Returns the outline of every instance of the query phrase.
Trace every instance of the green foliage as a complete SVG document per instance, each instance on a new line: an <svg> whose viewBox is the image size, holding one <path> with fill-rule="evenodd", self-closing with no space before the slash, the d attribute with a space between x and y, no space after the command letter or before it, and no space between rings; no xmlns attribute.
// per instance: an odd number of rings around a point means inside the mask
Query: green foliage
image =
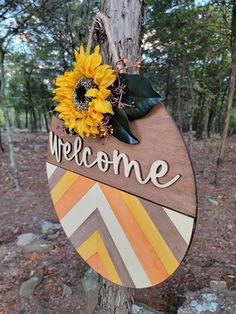
<svg viewBox="0 0 236 314"><path fill-rule="evenodd" d="M121 80L126 86L124 95L121 101L128 105L124 108L128 116L129 120L133 120L141 118L145 116L161 99L160 95L154 91L149 80L144 77L140 75L121 74L120 76Z"/></svg>
<svg viewBox="0 0 236 314"><path fill-rule="evenodd" d="M125 111L121 109L115 108L114 109L114 116L112 116L111 120L111 124L113 128L113 135L121 141L125 143L134 145L139 143L138 139L134 136L130 130L129 126L129 122L128 117Z"/></svg>
<svg viewBox="0 0 236 314"><path fill-rule="evenodd" d="M120 84L125 85L124 94L122 98L122 103L125 105L124 110L122 109L114 108L114 116L111 117L111 122L113 129L113 135L120 140L128 144L138 144L139 142L137 138L133 135L129 127L129 121L141 118L148 114L153 107L158 104L161 99L159 94L154 91L149 81L144 77L140 75L120 74Z"/></svg>
<svg viewBox="0 0 236 314"><path fill-rule="evenodd" d="M195 1L146 0L147 15L145 25L143 29L143 47L142 52L143 66L141 70L143 75L150 80L155 90L159 91L166 105L183 131L188 131L191 125L198 137L202 137L204 132L210 133L221 132L226 105L228 84L231 63L230 42L232 1L207 1L197 6ZM85 44L87 40L88 30L94 15L99 9L99 0L81 1L72 0L66 1L58 0L46 1L42 0L10 1L4 0L0 7L0 20L2 28L0 39L6 52L6 87L7 103L10 108L13 126L35 128L41 127L46 128L49 121L49 109L53 105L51 92L54 87L53 82L56 76L71 68L73 61L73 50L78 49L81 43ZM132 101L136 101L136 108L126 108L129 120L140 117L148 111L159 99L159 95L155 93L151 87L146 85L136 89L138 82L132 86L128 85L130 96L123 99L127 104L132 105ZM230 124L231 132L236 132L235 119L235 102ZM141 93L148 90L154 95L149 98ZM140 92L138 99L133 92ZM127 136L132 136L127 129ZM128 84L130 76L126 76ZM2 115L0 123L4 123ZM126 119L122 120L124 127ZM133 142L138 140L133 136Z"/></svg>
<svg viewBox="0 0 236 314"><path fill-rule="evenodd" d="M221 118L221 111L225 112L226 100L226 92L230 71L231 61L230 48L231 5L230 1L221 2L209 1L196 7L195 1L183 1L179 2L156 0L147 0L148 6L146 28L144 35L143 56L144 62L143 73L154 81L154 85L160 92L164 99L164 101L174 116L181 128L187 131L190 126L189 123L193 122L193 126L200 138L206 126L210 128L210 132L220 132L222 127L223 119L220 124L214 123Z"/></svg>
<svg viewBox="0 0 236 314"><path fill-rule="evenodd" d="M95 0L87 1L80 1L72 0L66 1L56 0L48 1L40 0L35 2L31 0L21 1L10 1L4 0L4 4L0 4L0 22L3 30L0 36L0 44L4 41L6 76L6 86L7 104L10 110L12 119L13 126L31 128L32 130L40 128L48 128L49 120L49 109L53 106L52 97L52 91L54 87L53 81L59 74L69 70L72 65L74 56L74 49L79 49L80 43L85 43L87 39L88 29L92 19L97 10L99 1Z"/></svg>

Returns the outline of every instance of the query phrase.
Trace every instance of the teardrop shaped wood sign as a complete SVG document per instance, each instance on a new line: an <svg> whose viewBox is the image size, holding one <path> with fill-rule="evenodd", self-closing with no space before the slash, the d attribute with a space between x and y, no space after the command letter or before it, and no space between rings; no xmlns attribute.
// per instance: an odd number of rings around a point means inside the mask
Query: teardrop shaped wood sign
<svg viewBox="0 0 236 314"><path fill-rule="evenodd" d="M131 130L141 142L136 145L125 144L111 135L107 140L88 138L84 140L78 135L69 135L65 132L63 121L53 117L50 131L48 151L47 171L51 196L60 222L66 234L81 257L96 271L107 279L119 285L135 288L146 288L160 283L168 278L178 267L185 256L191 242L195 227L197 206L196 197L196 186L191 162L182 137L174 122L163 105L159 104L143 118L130 123Z"/></svg>

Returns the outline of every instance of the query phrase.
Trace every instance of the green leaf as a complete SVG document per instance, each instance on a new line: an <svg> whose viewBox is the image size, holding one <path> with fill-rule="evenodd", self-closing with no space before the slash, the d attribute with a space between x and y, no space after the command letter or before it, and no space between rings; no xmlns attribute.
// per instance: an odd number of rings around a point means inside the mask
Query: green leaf
<svg viewBox="0 0 236 314"><path fill-rule="evenodd" d="M132 134L129 127L129 123L127 115L125 111L117 108L113 108L114 112L114 116L112 116L111 121L111 122L113 129L113 136L114 136L121 141L128 144L138 144L139 142L137 138Z"/></svg>
<svg viewBox="0 0 236 314"><path fill-rule="evenodd" d="M122 99L122 102L127 104L131 107L125 107L125 110L130 120L133 120L141 118L148 114L151 109L160 102L161 96L153 89L149 80L144 77L140 75L120 74L120 77L126 86L125 90L125 94ZM132 108L133 101L135 105L135 108Z"/></svg>

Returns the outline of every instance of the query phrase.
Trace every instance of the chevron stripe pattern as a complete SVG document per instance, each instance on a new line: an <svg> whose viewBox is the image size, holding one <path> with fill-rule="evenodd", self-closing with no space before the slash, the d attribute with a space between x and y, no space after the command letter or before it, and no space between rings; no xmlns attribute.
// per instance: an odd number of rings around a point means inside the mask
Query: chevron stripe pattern
<svg viewBox="0 0 236 314"><path fill-rule="evenodd" d="M167 279L177 268L184 257L189 246L194 226L194 218L185 215L142 199L122 191L47 163L47 171L51 195L57 215L66 234L82 258L96 271L107 279L119 285L138 288L143 288L153 286Z"/></svg>

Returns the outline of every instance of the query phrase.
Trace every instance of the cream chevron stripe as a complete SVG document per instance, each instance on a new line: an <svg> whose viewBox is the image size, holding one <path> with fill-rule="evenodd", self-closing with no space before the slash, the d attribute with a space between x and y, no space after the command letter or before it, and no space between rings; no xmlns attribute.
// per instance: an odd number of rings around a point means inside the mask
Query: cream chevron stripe
<svg viewBox="0 0 236 314"><path fill-rule="evenodd" d="M193 230L194 220L193 218L179 213L169 209L163 207L164 210L178 230L181 235L188 245L190 243L192 231Z"/></svg>
<svg viewBox="0 0 236 314"><path fill-rule="evenodd" d="M97 184L95 184L81 199L64 217L65 218L61 219L61 223L68 238L69 237L76 231L76 229L80 227L92 213L96 210L98 206L97 191Z"/></svg>
<svg viewBox="0 0 236 314"><path fill-rule="evenodd" d="M57 168L58 167L54 165L47 162L46 164L47 170L47 174L49 180L50 178L54 172Z"/></svg>
<svg viewBox="0 0 236 314"><path fill-rule="evenodd" d="M124 263L136 287L147 287L151 285L151 283L134 251L125 234L104 195L97 182L89 191L64 217L61 221L63 227L67 236L70 237L95 210L98 209L103 219L105 224L109 231L111 236Z"/></svg>

